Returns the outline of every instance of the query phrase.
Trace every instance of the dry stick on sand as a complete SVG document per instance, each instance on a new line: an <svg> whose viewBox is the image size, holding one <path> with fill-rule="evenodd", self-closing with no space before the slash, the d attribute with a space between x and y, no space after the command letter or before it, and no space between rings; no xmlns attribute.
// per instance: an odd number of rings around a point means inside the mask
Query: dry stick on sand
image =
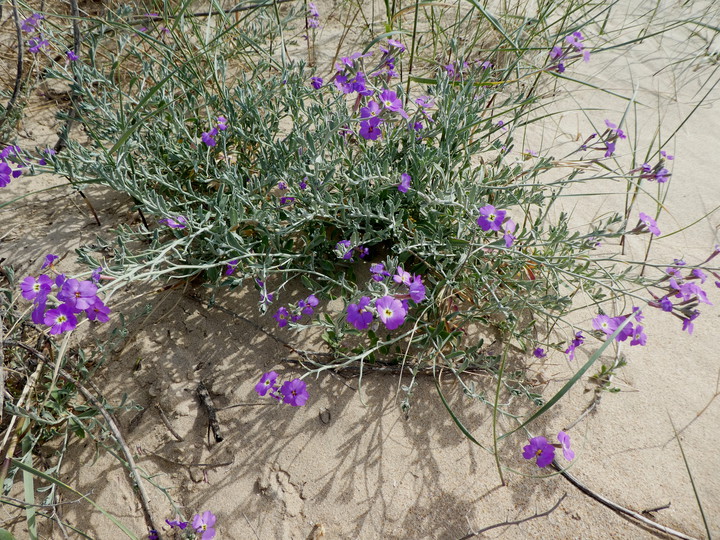
<svg viewBox="0 0 720 540"><path fill-rule="evenodd" d="M222 442L224 439L220 432L220 428L216 413L217 409L215 408L204 381L201 381L198 386L196 392L202 404L207 411L209 424L208 429L208 439L211 430L212 432L216 443Z"/></svg>
<svg viewBox="0 0 720 540"><path fill-rule="evenodd" d="M567 480L582 492L611 509L639 521L649 527L684 540L696 540L696 539L683 533L657 523L631 510L625 508L596 493L584 485L568 472L560 467L555 460L551 465Z"/></svg>
<svg viewBox="0 0 720 540"><path fill-rule="evenodd" d="M126 460L127 466L135 483L147 524L152 529L157 531L161 530L155 522L149 504L148 497L142 482L142 478L138 471L131 453L112 415L108 412L100 401L71 375L62 368L58 370L60 375L74 385L84 397L88 401L97 408L107 423L116 440L120 446ZM1 345L5 345L19 347L27 351L49 366L55 368L54 364L44 355L35 349L21 342L6 340Z"/></svg>
<svg viewBox="0 0 720 540"><path fill-rule="evenodd" d="M493 529L506 526L517 525L538 518L547 516L557 509L568 494L563 494L561 498L553 505L553 507L546 511L541 513L536 513L531 516L517 520L511 521L510 520L489 526L470 533L458 540L466 540L482 534Z"/></svg>

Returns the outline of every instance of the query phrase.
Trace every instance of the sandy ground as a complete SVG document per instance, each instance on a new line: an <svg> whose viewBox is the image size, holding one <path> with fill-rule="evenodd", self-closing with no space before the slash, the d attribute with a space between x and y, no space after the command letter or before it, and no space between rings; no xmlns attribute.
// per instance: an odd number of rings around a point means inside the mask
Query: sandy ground
<svg viewBox="0 0 720 540"><path fill-rule="evenodd" d="M517 473L505 471L506 485L500 484L493 456L465 439L443 408L431 378L422 376L407 417L399 408L398 375L366 372L359 391L357 375L351 372L308 380L311 399L302 409L276 408L257 398L252 389L261 373L273 369L290 378L301 373L298 365L284 361L291 353L282 342L307 347L307 336L275 330L273 318L257 316L256 298L222 291L217 303L237 316L194 300L191 291L147 292L149 287L132 287L115 296L113 309L131 318L129 335L113 354L96 382L111 404L125 394L141 408L118 414L128 445L137 453L137 464L183 508L186 516L209 509L218 515L218 538L240 539L265 538L350 538L459 538L473 530L543 512L565 497L549 516L486 532L486 537L591 539L664 537L607 509L559 476L544 478L520 456L523 437L511 435L500 444L501 461ZM717 343L719 308L706 308L692 336L682 333L679 321L646 309L649 345L625 351L628 362L613 383L623 391L603 395L594 410L569 430L578 456L570 471L590 489L635 512L670 505L647 516L698 539L706 535L673 429L677 428L713 535L720 535L720 411ZM0 202L53 184L61 187L25 198L0 212L0 254L21 276L36 272L45 253L69 254L65 264L72 265L73 249L98 235L109 239L114 226L136 220L127 199L97 187L85 190L104 223L98 228L78 195L57 177L21 178L0 191ZM663 231L652 252L655 259L703 260L719 240L717 214L687 230L669 236L720 204L719 154L720 110L706 105L682 127L668 149L676 156ZM677 69L662 69L671 51L683 45L683 34L670 40L639 45L626 54L600 53L582 71L605 88L628 94L638 84L637 126L656 126L659 113L668 134L691 109L699 84L690 73L680 80ZM126 474L116 461L89 441L74 440L60 478L92 497L140 536L147 533L141 511ZM578 385L534 430L548 435L574 423L594 398L594 386L588 381ZM468 400L449 376L441 379L442 390L479 441L490 441L490 410ZM21 145L54 144L53 107L35 95L20 131ZM107 519L83 503L65 505L61 515L98 539L122 537ZM218 407L239 406L219 411L223 442L208 444L206 416L194 395L200 380L205 380ZM578 88L571 99L603 109L592 116L595 124L622 115L625 102ZM579 367L556 354L535 368L551 381L543 390L551 396ZM160 520L173 515L167 497L148 485L153 509ZM569 114L558 123L559 139L572 138L586 119ZM9 526L17 512L7 506L0 509L0 526ZM156 404L162 406L181 442L162 423ZM642 244L631 245L631 255L641 256ZM44 530L48 538L62 538L58 530ZM13 526L20 539L24 535L21 521ZM594 351L589 346L578 359L580 363ZM331 29L319 39L332 41ZM720 295L715 290L710 297L717 305ZM147 303L155 308L149 313L141 311ZM588 326L594 312L580 322Z"/></svg>

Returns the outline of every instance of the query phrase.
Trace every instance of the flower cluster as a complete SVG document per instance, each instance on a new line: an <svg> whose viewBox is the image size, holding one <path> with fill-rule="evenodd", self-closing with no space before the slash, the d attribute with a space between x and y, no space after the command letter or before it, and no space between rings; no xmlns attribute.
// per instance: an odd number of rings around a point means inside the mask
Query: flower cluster
<svg viewBox="0 0 720 540"><path fill-rule="evenodd" d="M565 46L557 45L552 48L549 54L550 60L557 64L552 68L559 73L563 73L566 67L565 65L568 60L579 57L577 53L581 53L584 61L588 63L590 56L590 51L583 46L584 37L579 30L565 37Z"/></svg>
<svg viewBox="0 0 720 540"><path fill-rule="evenodd" d="M17 178L23 173L22 168L14 168L14 163L10 162L10 158L13 156L19 156L21 151L19 147L15 146L6 146L0 153L0 188L7 186L13 178Z"/></svg>
<svg viewBox="0 0 720 540"><path fill-rule="evenodd" d="M699 317L700 311L696 307L701 303L712 305L705 290L701 286L706 282L708 275L699 267L688 269L683 276L683 268L687 264L682 260L675 260L674 265L665 269L666 277L662 280L668 282L664 290L665 294L661 296L651 293L655 300L647 304L672 314L683 322L682 330L692 334L694 330L694 321ZM706 264L720 253L720 246L716 246L713 252L702 264ZM712 271L712 275L716 278L715 285L720 288L720 274Z"/></svg>
<svg viewBox="0 0 720 540"><path fill-rule="evenodd" d="M49 42L44 39L39 25L40 21L46 18L41 14L35 13L21 23L21 30L26 33L32 33L36 32L38 34L28 39L27 44L31 53L36 54L42 49L49 48Z"/></svg>
<svg viewBox="0 0 720 540"><path fill-rule="evenodd" d="M374 76L384 76L388 80L399 76L395 68L395 64L397 56L406 50L405 46L399 41L392 39L388 39L387 47L383 46L380 47L382 54L380 65L372 74Z"/></svg>
<svg viewBox="0 0 720 540"><path fill-rule="evenodd" d="M369 328L376 316L385 326L389 330L395 330L404 323L410 308L408 299L417 304L423 301L426 296L426 290L421 276L410 274L401 267L397 268L392 280L398 288L392 295L383 281L390 276L383 263L371 264L372 282L381 284L382 289L381 293L376 294L374 302L370 296L362 296L357 303L349 304L346 317L347 322L358 330L365 330Z"/></svg>
<svg viewBox="0 0 720 540"><path fill-rule="evenodd" d="M671 175L671 174L664 166L666 158L668 161L674 160L674 156L668 154L664 151L660 151L661 157L657 164L652 167L649 163L645 163L640 167L629 172L634 173L639 172L639 178L660 183L664 183L668 181Z"/></svg>
<svg viewBox="0 0 720 540"><path fill-rule="evenodd" d="M32 313L32 321L36 324L44 324L50 326L50 334L58 334L73 330L78 324L77 315L84 312L89 320L100 322L108 322L110 310L97 295L97 287L94 281L69 279L63 274L57 274L54 279L46 274L42 274L37 277L27 276L20 284L21 293L24 298L33 302L35 308ZM48 255L42 268L52 270L54 262L58 259L56 255ZM48 300L57 305L52 309L47 309Z"/></svg>
<svg viewBox="0 0 720 540"><path fill-rule="evenodd" d="M278 310L273 316L277 322L280 328L287 326L289 322L296 322L300 321L303 315L313 316L314 309L320 303L315 295L311 294L306 299L298 301L295 306L281 307ZM265 292L264 302L268 302L272 301L272 295ZM264 292L264 283L258 280L261 285Z"/></svg>
<svg viewBox="0 0 720 540"><path fill-rule="evenodd" d="M359 132L360 136L367 140L376 140L382 135L381 124L391 119L396 114L407 120L409 116L403 108L402 102L394 91L385 88L379 95L379 103L374 100L370 100L366 106L360 109L360 128Z"/></svg>
<svg viewBox="0 0 720 540"><path fill-rule="evenodd" d="M195 535L200 535L200 540L210 540L214 538L216 534L215 525L217 518L211 511L205 511L194 516L192 520L192 525ZM170 520L166 519L165 521L172 530L177 529L183 532L190 524L190 522L179 520ZM148 536L148 540L157 540L159 537L158 531L152 530Z"/></svg>
<svg viewBox="0 0 720 540"><path fill-rule="evenodd" d="M301 406L305 404L309 397L306 387L306 383L298 378L282 383L278 383L278 374L273 371L263 374L260 380L255 386L255 391L262 397L268 395L280 402L294 406Z"/></svg>
<svg viewBox="0 0 720 540"><path fill-rule="evenodd" d="M640 308L633 308L632 314L615 317L610 317L603 314L599 315L593 319L592 324L594 329L600 331L607 336L611 335L628 319L632 317L638 322L642 321L644 317ZM643 326L628 322L616 336L615 340L619 342L623 342L630 338L630 346L645 346L647 342L647 336L644 332Z"/></svg>
<svg viewBox="0 0 720 540"><path fill-rule="evenodd" d="M561 448L565 459L568 461L574 460L575 455L574 451L570 448L570 438L568 434L561 430L557 436L559 443L549 443L545 437L540 436L529 439L529 444L523 447L523 456L527 461L536 458L536 464L539 468L543 468L552 463L555 457L555 448Z"/></svg>
<svg viewBox="0 0 720 540"><path fill-rule="evenodd" d="M227 119L221 115L217 119L217 126L212 128L209 132L202 132L201 139L203 143L210 147L213 147L217 145L215 138L218 135L219 131L225 131L227 128Z"/></svg>
<svg viewBox="0 0 720 540"><path fill-rule="evenodd" d="M308 3L307 18L307 27L310 28L316 29L320 27L319 20L320 15L318 9L313 2Z"/></svg>
<svg viewBox="0 0 720 540"><path fill-rule="evenodd" d="M516 223L511 219L506 219L506 211L497 209L492 205L487 205L479 209L480 214L476 222L484 232L492 231L503 232L503 238L505 242L505 246L508 248L512 246L516 239L514 235L517 227Z"/></svg>

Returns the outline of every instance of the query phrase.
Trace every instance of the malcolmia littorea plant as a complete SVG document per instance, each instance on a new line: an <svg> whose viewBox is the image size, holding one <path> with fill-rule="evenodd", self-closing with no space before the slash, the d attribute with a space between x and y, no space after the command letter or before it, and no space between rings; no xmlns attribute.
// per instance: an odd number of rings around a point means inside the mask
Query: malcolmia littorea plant
<svg viewBox="0 0 720 540"><path fill-rule="evenodd" d="M631 204L577 226L563 208L563 197L578 185L626 178L630 191L670 182L669 154L650 150L640 166L620 167L617 156L631 152L621 122L599 116L593 120L606 128L585 135L570 155L559 157L520 145L526 126L539 120L534 110L548 84L572 73L576 62L593 62L594 23L564 27L548 2L532 20L544 21L540 34L514 17L504 23L482 16L476 32L493 27L500 41L491 47L458 49L457 43L424 49L398 31L376 36L369 46L343 53L327 72L310 70L263 9L251 10L235 21L219 15L213 26L172 14L174 23L139 28L127 7L108 16L114 32L87 29L82 52L75 61L47 65L46 76L70 83L77 117L89 140L67 140L67 148L50 159L51 168L78 183L99 182L129 195L142 215L142 226L118 228L114 259L104 262L110 292L133 280L202 278L207 285L257 290L258 307L281 331L319 324L333 360L306 359L305 366L316 373L353 364L402 363L415 375L426 368L445 367L459 379L466 394L484 403L493 403L465 382L474 369L491 373L511 395L524 394L540 405L543 398L529 391L523 374L505 375L505 356L484 347L482 336L498 332L504 344L531 362L541 362L552 351L573 362L583 350L592 354L607 338L641 347L652 339L652 331L641 324L643 304L676 316L691 333L702 304L710 304L703 283L717 271L709 265L716 252L699 265L652 266L645 276L640 270L645 261L620 264L600 251L637 235L648 242L666 228L659 206L653 216ZM308 389L300 378L280 383L276 371L262 374L255 392L297 408L308 401ZM51 328L67 328L72 309L95 310L91 287L77 283L56 298L76 298L63 321L50 315ZM596 308L585 327L575 326L568 317L582 294ZM298 36L320 26L321 12L311 3L296 19ZM545 466L554 446L544 438L532 438L525 454ZM32 277L27 293L38 307L51 285ZM631 290L635 304L622 312L603 313L610 301L624 299ZM80 254L89 264L99 263L89 247ZM326 308L328 299L340 300L341 309ZM0 179L17 174L7 163ZM116 63L99 61L119 50ZM569 439L562 436L560 446L569 451ZM587 6L588 21L598 14ZM305 289L295 298L289 290Z"/></svg>

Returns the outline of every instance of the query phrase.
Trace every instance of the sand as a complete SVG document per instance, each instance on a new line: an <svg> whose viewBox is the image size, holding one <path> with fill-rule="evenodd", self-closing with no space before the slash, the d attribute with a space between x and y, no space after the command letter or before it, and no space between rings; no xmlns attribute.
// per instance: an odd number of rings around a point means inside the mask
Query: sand
<svg viewBox="0 0 720 540"><path fill-rule="evenodd" d="M263 372L273 369L290 378L302 373L283 342L307 348L307 335L276 329L272 317L257 315L255 294L220 292L216 302L227 311L208 307L202 290L163 291L144 285L129 287L114 296L113 310L131 318L128 337L119 344L95 379L109 403L117 404L125 393L135 408L115 413L138 465L182 507L186 516L208 509L218 515L218 538L238 539L267 538L454 539L494 524L526 518L560 504L552 513L523 523L489 530L483 537L528 538L648 538L665 536L611 511L558 475L547 478L519 456L525 439L518 433L500 442L501 463L517 472L505 471L506 486L500 482L493 456L464 437L443 407L431 376L420 376L408 415L401 411L398 374L366 371L360 388L356 371L307 379L311 398L304 408L276 407L256 397L253 387ZM591 412L575 422L596 398L595 386L585 378L533 431L547 435L569 426L577 457L569 471L592 490L635 512L667 506L646 516L698 539L706 535L674 430L678 432L712 534L720 536L720 410L717 341L720 310L715 306L705 308L692 336L680 332L680 322L656 310L646 309L647 347L623 348L628 362L612 382L621 392L604 393ZM30 196L0 210L0 256L21 276L36 272L46 253L68 254L65 268L75 268L73 249L100 236L108 239L116 224L137 222L129 201L100 187L84 189L103 222L98 228L79 195L60 178L44 175L19 179L0 191L0 203L52 185L59 188ZM717 213L676 235L666 234L685 227L720 204L719 108L707 105L686 122L668 148L676 157L661 238L653 246L654 261L682 257L689 262L701 262L719 241ZM665 67L669 56L687 43L681 31L659 41L648 40L622 55L612 51L597 54L581 71L594 82L617 93L630 93L637 84L639 137L647 142L652 133L641 133L644 126L655 126L661 114L666 136L694 106L701 77ZM125 470L92 441L73 439L60 478L102 505L140 537L148 531ZM19 145L41 147L55 142L54 104L34 94L20 132ZM444 395L479 441L489 441L490 410L464 397L448 373L439 379ZM63 505L61 516L99 539L122 538L117 528L86 503ZM533 367L551 382L537 387L550 397L595 350L590 346L574 364L558 353ZM595 124L621 116L626 103L607 94L601 100L578 87L571 99L601 108L591 116ZM224 441L208 443L207 416L194 395L199 381L205 381L218 408L219 419ZM162 492L146 484L157 519L173 516L170 504ZM574 137L586 119L570 112L557 124L561 139ZM0 523L24 537L23 521L13 522L17 510L3 505ZM58 529L44 526L45 538L62 538ZM181 442L167 428L156 405L164 411ZM643 242L631 243L631 255L642 257ZM580 322L587 326L594 313L588 312ZM720 295L715 288L710 299L717 305ZM322 14L330 4L317 2ZM319 38L331 40L331 28ZM713 89L710 103L720 95Z"/></svg>

